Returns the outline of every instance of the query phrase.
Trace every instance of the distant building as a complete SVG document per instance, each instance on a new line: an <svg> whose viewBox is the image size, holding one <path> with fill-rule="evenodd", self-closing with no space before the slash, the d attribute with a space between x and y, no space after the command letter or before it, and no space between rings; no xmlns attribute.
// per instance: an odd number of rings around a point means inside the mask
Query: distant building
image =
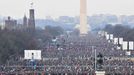
<svg viewBox="0 0 134 75"><path fill-rule="evenodd" d="M1 24L0 22L0 29L3 30L5 29L5 25L3 21Z"/></svg>
<svg viewBox="0 0 134 75"><path fill-rule="evenodd" d="M17 21L15 20L11 20L11 17L9 15L7 20L5 20L5 28L9 30L13 30L16 29L17 23Z"/></svg>
<svg viewBox="0 0 134 75"><path fill-rule="evenodd" d="M24 30L24 28L23 24L17 24L16 30Z"/></svg>
<svg viewBox="0 0 134 75"><path fill-rule="evenodd" d="M24 15L23 20L23 29L27 29L28 25L28 20L26 16L27 15Z"/></svg>
<svg viewBox="0 0 134 75"><path fill-rule="evenodd" d="M30 9L29 12L30 10L29 16L28 25L28 29L30 29L30 31L35 31L35 20L34 13L34 9Z"/></svg>
<svg viewBox="0 0 134 75"><path fill-rule="evenodd" d="M5 20L5 29L10 30L24 30L34 33L35 29L35 20L34 13L34 9L30 9L29 12L29 18L25 17L27 16L25 14L23 18L23 23L18 24L17 21L18 20L14 20L10 18L12 17L8 16L7 20Z"/></svg>

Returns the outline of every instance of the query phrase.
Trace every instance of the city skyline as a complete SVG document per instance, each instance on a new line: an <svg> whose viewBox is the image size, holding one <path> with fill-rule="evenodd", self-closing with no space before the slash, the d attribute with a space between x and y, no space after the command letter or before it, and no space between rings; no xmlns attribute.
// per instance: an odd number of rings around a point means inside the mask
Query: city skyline
<svg viewBox="0 0 134 75"><path fill-rule="evenodd" d="M79 14L80 5L80 1L78 0L33 0L34 4L35 12L35 17L38 18L45 18L46 16L50 16L54 18L58 17L59 16L79 16L80 12ZM87 15L90 16L96 14L106 14L123 15L134 15L134 1L132 0L122 0L124 1L120 0L87 0ZM12 16L14 18L22 18L24 15L25 13L28 17L28 11L30 7L30 2L31 4L32 0L1 0L0 7L1 10L0 11L1 12L0 15L3 16Z"/></svg>

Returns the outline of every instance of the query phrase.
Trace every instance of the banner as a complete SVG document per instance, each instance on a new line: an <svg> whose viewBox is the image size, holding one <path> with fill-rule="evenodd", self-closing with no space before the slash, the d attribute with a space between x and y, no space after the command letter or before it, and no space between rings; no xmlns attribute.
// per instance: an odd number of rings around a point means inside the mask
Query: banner
<svg viewBox="0 0 134 75"><path fill-rule="evenodd" d="M129 50L134 50L134 42L133 41L129 41Z"/></svg>
<svg viewBox="0 0 134 75"><path fill-rule="evenodd" d="M118 38L114 38L114 44L118 44Z"/></svg>
<svg viewBox="0 0 134 75"><path fill-rule="evenodd" d="M109 34L110 38L110 40L113 40L113 36L114 38L113 34Z"/></svg>
<svg viewBox="0 0 134 75"><path fill-rule="evenodd" d="M123 43L123 38L119 38L119 44L122 45Z"/></svg>
<svg viewBox="0 0 134 75"><path fill-rule="evenodd" d="M109 40L110 37L108 33L106 36L106 40Z"/></svg>
<svg viewBox="0 0 134 75"><path fill-rule="evenodd" d="M128 42L127 41L123 41L123 50L128 50Z"/></svg>

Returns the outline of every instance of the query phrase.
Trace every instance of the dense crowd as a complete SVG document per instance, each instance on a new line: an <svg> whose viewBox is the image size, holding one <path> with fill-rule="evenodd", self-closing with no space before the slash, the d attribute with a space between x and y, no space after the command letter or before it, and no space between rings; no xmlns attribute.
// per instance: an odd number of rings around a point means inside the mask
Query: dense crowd
<svg viewBox="0 0 134 75"><path fill-rule="evenodd" d="M127 56L126 53L127 52L120 49L119 51L113 43L109 43L104 37L100 37L97 35L90 34L89 36L81 37L77 36L67 35L58 36L56 40L57 41L53 41L44 46L44 49L42 49L42 60L38 61L34 61L36 62L34 66L31 66L30 60L22 60L22 59L15 62L9 62L8 65L11 66L16 66L16 65L20 67L19 71L26 70L36 70L43 71L47 73L84 73L89 74L87 73L94 74L95 70L95 52L97 56L100 52L104 57L104 61L103 65L104 69L106 72L106 74L121 74L125 75L130 74L134 74L134 60L132 59L131 59L134 53L132 50L131 55L132 56ZM1 66L1 71L3 71L6 69ZM15 70L17 70L16 68Z"/></svg>

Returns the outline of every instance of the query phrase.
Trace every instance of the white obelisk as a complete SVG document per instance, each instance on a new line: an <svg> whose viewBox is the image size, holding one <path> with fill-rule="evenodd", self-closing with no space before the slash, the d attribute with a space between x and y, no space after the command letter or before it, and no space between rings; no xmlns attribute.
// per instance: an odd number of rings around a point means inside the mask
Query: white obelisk
<svg viewBox="0 0 134 75"><path fill-rule="evenodd" d="M87 19L87 0L80 0L80 35L84 35L88 34L88 30Z"/></svg>

